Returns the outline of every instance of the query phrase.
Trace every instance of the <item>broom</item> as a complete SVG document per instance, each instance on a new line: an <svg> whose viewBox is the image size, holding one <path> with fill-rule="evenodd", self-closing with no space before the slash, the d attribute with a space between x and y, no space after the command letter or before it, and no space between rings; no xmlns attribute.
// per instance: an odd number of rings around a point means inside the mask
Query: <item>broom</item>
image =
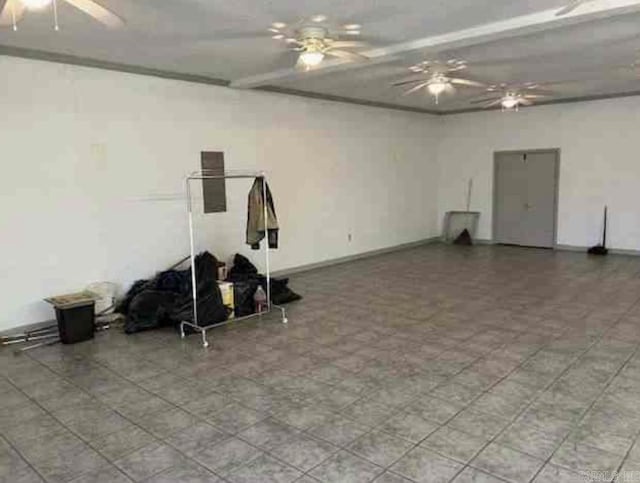
<svg viewBox="0 0 640 483"><path fill-rule="evenodd" d="M596 245L588 249L588 254L595 255L599 255L603 256L608 254L608 250L606 247L607 223L607 206L605 206L604 211L604 220L603 233L602 244Z"/></svg>

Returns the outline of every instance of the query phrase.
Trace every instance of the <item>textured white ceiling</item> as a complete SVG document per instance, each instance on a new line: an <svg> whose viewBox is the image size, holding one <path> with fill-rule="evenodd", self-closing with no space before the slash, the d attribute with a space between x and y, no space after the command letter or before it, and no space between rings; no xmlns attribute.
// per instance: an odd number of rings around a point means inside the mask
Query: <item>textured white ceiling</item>
<svg viewBox="0 0 640 483"><path fill-rule="evenodd" d="M47 51L182 73L202 75L231 81L290 67L295 63L295 54L286 51L282 44L271 39L266 29L274 21L292 22L321 12L339 24L354 22L363 24L363 37L377 47L442 34L561 6L564 0L272 0L154 0L100 0L103 4L127 20L126 28L119 30L108 30L73 8L58 0L61 32L53 32L51 11L28 12L18 31L0 27L0 45ZM453 57L467 60L470 66L463 74L491 83L512 82L578 81L554 86L555 99L636 91L640 91L640 75L631 68L621 68L640 58L640 14L633 13L574 26L432 54L421 51L404 53L398 60L337 72L269 82L277 87L376 102L443 111L470 108L469 99L482 94L482 90L460 89L456 96L443 98L438 106L424 93L406 96L389 85L392 81L408 73L407 67L424 59Z"/></svg>

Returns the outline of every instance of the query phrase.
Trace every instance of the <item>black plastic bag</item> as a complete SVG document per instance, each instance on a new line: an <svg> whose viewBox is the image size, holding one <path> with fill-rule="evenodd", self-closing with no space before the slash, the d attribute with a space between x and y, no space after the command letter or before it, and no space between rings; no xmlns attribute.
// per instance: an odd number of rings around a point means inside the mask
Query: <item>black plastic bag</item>
<svg viewBox="0 0 640 483"><path fill-rule="evenodd" d="M173 270L162 272L149 281L139 281L134 284L117 308L117 312L126 315L125 332L130 333L152 329L172 324L177 326L182 321L193 322L193 302L191 269L179 271ZM195 258L198 325L209 325L225 321L228 317L229 311L222 302L222 297L217 282L217 259L208 252L203 252Z"/></svg>

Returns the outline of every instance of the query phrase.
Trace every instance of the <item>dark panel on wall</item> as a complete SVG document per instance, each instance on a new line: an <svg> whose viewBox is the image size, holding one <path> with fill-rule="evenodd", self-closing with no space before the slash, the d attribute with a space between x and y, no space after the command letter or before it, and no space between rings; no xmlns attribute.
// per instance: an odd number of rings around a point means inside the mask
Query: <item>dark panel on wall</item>
<svg viewBox="0 0 640 483"><path fill-rule="evenodd" d="M206 179L202 181L204 205L204 213L226 212L226 187L224 179ZM224 152L201 152L201 165L202 171L208 174L223 175L225 171L224 166Z"/></svg>

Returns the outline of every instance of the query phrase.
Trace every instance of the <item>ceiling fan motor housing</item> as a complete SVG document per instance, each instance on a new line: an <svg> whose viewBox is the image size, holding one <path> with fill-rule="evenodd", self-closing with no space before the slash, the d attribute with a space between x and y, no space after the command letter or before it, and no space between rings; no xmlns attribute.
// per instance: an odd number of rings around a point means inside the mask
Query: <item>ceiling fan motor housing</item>
<svg viewBox="0 0 640 483"><path fill-rule="evenodd" d="M304 26L299 29L299 34L300 38L304 40L311 39L324 40L327 36L327 29L323 27L319 26Z"/></svg>

